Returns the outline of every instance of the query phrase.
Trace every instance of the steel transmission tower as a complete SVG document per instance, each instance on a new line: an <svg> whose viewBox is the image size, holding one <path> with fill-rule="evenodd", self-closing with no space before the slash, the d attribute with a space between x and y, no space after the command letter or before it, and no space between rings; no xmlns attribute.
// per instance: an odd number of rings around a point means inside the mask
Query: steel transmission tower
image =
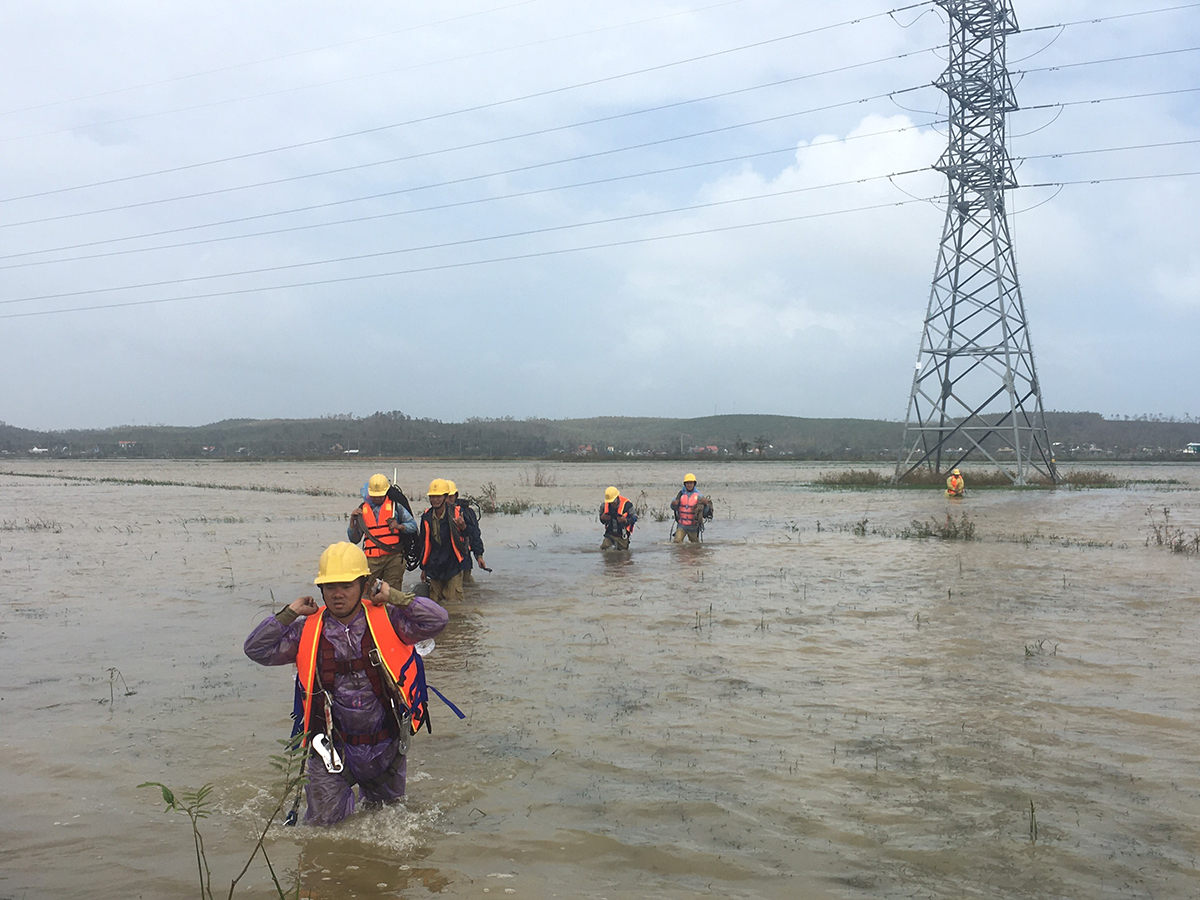
<svg viewBox="0 0 1200 900"><path fill-rule="evenodd" d="M973 456L983 456L1018 484L1026 483L1033 470L1057 482L1007 218L1005 196L1017 184L1006 144L1006 118L1017 106L1006 64L1006 39L1019 30L1010 0L934 0L950 18L950 59L948 68L935 85L949 97L949 146L935 167L948 178L948 205L906 418L904 442L894 476L898 482L922 466L938 474Z"/></svg>

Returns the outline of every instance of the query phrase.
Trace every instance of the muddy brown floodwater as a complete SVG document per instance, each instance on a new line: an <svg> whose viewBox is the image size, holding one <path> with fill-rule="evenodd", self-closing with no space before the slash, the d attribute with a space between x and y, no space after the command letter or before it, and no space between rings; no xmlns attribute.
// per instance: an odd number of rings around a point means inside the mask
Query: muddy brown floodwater
<svg viewBox="0 0 1200 900"><path fill-rule="evenodd" d="M426 660L430 681L468 713L461 722L434 698L433 733L414 738L407 802L324 830L276 827L267 838L272 859L314 898L511 896L515 898L1192 898L1200 896L1200 559L1145 542L1166 507L1171 528L1200 531L1200 466L1107 468L1133 485L1106 490L976 491L953 507L936 491L819 489L814 464L694 464L718 511L700 546L669 545L669 524L644 515L627 554L601 555L596 511L607 484L664 509L684 471L676 463L543 464L538 488L532 463L402 463L399 482L415 494L434 476L453 477L467 494L492 481L500 499L528 498L533 511L483 518L488 565ZM159 780L181 790L213 783L213 811L201 827L219 897L250 851L274 782L269 757L290 728L291 670L260 668L242 656L241 642L260 618L310 590L319 551L344 535L346 516L373 467L367 460L334 464L146 462L0 464L0 711L0 898L195 898L198 880L189 824L138 783ZM945 519L974 523L978 541L896 537L913 520ZM274 896L266 870L256 861L235 896Z"/></svg>

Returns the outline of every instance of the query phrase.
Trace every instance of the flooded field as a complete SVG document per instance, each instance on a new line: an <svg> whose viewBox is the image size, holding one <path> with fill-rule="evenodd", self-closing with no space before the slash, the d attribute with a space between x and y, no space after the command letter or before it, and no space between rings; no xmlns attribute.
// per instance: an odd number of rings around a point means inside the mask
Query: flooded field
<svg viewBox="0 0 1200 900"><path fill-rule="evenodd" d="M529 499L526 513L483 517L488 564L426 662L430 681L468 714L461 722L434 698L433 733L414 738L405 805L357 816L335 829L275 828L267 839L273 863L313 898L395 897L634 898L1197 898L1200 886L1200 558L1147 542L1154 526L1200 532L1200 467L1105 467L1133 485L1113 490L973 492L953 506L933 490L826 490L811 484L819 465L695 463L701 489L715 498L716 516L698 547L668 544L670 522L645 514L626 554L601 555L596 511L609 484L661 511L673 497L684 468L664 463L542 465L511 463L402 464L398 481L412 496L437 475L455 479L465 494L493 482L500 500ZM180 791L213 783L213 814L201 824L216 895L223 896L251 850L275 781L268 759L289 731L293 671L258 667L242 656L241 643L260 617L311 591L319 551L345 535L346 518L373 466L365 460L347 464L149 462L0 464L0 708L0 898L196 898L197 866L189 823L138 783L161 780ZM976 541L902 538L912 520L943 522L948 513L975 526ZM256 860L234 896L274 897L267 870Z"/></svg>

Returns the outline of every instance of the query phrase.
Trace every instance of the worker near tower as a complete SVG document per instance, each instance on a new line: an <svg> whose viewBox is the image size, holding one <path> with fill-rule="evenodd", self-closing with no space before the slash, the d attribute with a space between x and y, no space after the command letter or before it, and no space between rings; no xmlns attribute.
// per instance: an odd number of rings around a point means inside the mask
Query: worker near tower
<svg viewBox="0 0 1200 900"><path fill-rule="evenodd" d="M965 483L959 469L955 467L946 482L946 489L945 494L947 498L957 498L961 499L964 495L965 489Z"/></svg>

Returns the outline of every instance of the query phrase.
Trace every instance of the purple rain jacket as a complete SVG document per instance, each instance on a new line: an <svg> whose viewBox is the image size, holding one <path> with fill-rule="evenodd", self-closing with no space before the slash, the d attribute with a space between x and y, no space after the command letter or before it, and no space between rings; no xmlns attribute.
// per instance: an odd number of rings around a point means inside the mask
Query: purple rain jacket
<svg viewBox="0 0 1200 900"><path fill-rule="evenodd" d="M333 713L339 728L348 733L366 734L384 730L386 711L372 690L369 679L361 672L334 676ZM251 660L266 666L295 664L305 619L286 608L259 623L245 641L244 651ZM348 781L339 775L327 776L320 764L310 767L306 821L311 824L331 824L354 812L354 800ZM388 618L404 643L414 644L441 633L448 621L448 612L429 598L417 597L404 606L387 603ZM352 780L359 783L379 777L393 760L395 740L378 744L339 747ZM345 625L332 616L326 616L323 631L334 647L336 659L358 659L367 617L360 606L352 621ZM364 791L365 798L387 802L398 800L404 793L405 767L402 762L396 776L372 792Z"/></svg>

